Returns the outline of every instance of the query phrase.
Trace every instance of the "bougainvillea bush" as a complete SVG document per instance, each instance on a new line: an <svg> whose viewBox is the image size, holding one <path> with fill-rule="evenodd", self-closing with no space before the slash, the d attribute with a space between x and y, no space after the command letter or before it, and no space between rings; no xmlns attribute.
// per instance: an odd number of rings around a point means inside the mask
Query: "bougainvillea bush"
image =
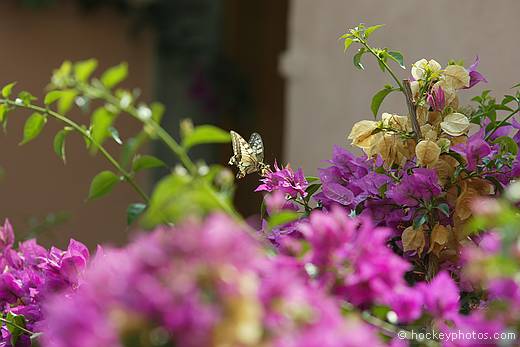
<svg viewBox="0 0 520 347"><path fill-rule="evenodd" d="M373 47L368 40L381 26L357 26L341 37L346 51L359 46L352 59L356 68L363 69L363 60L372 55L392 82L374 95L370 106L374 119L357 122L345 137L364 153L357 156L341 145L334 147L332 157L314 178L287 165L263 163L263 147L256 133L253 144L211 125L195 126L187 120L180 124L180 139L175 139L159 125L164 111L162 105L142 102L134 91L118 87L128 71L124 63L94 77L97 61L66 62L54 73L42 106L27 90L16 93L14 83L4 86L0 100L0 119L6 126L8 118L28 109L31 113L25 124L22 145L36 138L50 119L64 124L52 143L57 156L65 161L66 138L76 133L83 137L90 153L104 156L110 168L93 177L88 195L90 200L102 197L121 181L132 185L139 200L129 204L126 220L142 229L125 248L99 247L92 258L83 244L72 239L67 250L45 249L32 240L15 243L12 226L7 221L0 231L0 298L2 305L0 346L92 347L97 346L306 346L517 346L520 329L520 185L514 181L520 174L519 156L520 124L515 118L520 109L518 85L498 103L487 90L472 98L473 105L459 105L459 93L472 93L471 87L488 81L478 69L478 58L468 67L458 60L442 65L432 59L419 59L400 79L391 66L405 67L403 55L397 50ZM232 205L235 181L229 168L193 160L188 153L194 145L229 143L232 137L234 154L230 162L238 167L238 177L259 171L261 176L257 191L263 195L259 230L246 222ZM149 140L163 143L180 162L154 187L150 197L135 180L140 171L166 165L161 160L140 151ZM116 118L130 115L144 126L133 138L120 139ZM391 93L401 93L405 112L383 111L383 100ZM105 141L115 141L123 146L119 159L105 148ZM74 106L91 116L87 124L68 115Z"/></svg>

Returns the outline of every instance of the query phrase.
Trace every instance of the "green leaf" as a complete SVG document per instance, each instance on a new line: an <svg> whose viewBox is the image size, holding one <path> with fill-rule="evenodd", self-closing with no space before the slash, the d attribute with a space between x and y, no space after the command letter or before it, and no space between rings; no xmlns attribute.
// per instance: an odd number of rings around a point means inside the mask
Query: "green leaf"
<svg viewBox="0 0 520 347"><path fill-rule="evenodd" d="M95 143L101 145L110 135L109 129L112 125L115 118L115 116L103 107L99 107L93 114L91 120L91 125L92 129L91 131L91 135ZM95 153L97 149L94 145L91 148L91 153Z"/></svg>
<svg viewBox="0 0 520 347"><path fill-rule="evenodd" d="M152 113L152 117L151 117L156 123L160 124L161 121L165 111L165 108L163 104L158 102L155 102L151 104L150 107Z"/></svg>
<svg viewBox="0 0 520 347"><path fill-rule="evenodd" d="M146 205L142 203L134 203L130 205L129 205L127 209L127 225L130 225L134 223L134 221L138 219L140 215L142 215L146 209Z"/></svg>
<svg viewBox="0 0 520 347"><path fill-rule="evenodd" d="M58 101L58 112L62 114L64 114L68 112L71 108L78 93L74 90L70 89L69 90L65 90L61 91L61 95Z"/></svg>
<svg viewBox="0 0 520 347"><path fill-rule="evenodd" d="M18 95L18 97L22 102L24 106L30 105L32 101L38 99L30 93L26 91L21 91Z"/></svg>
<svg viewBox="0 0 520 347"><path fill-rule="evenodd" d="M364 70L364 66L361 63L361 59L363 55L366 51L364 48L360 48L353 58L353 63L355 67L359 69Z"/></svg>
<svg viewBox="0 0 520 347"><path fill-rule="evenodd" d="M3 123L5 119L6 121L8 111L9 111L8 105L4 104L0 104L0 123Z"/></svg>
<svg viewBox="0 0 520 347"><path fill-rule="evenodd" d="M312 176L305 176L306 181L309 183L316 181L320 180L319 179L318 177Z"/></svg>
<svg viewBox="0 0 520 347"><path fill-rule="evenodd" d="M387 54L388 57L398 63L401 68L405 69L404 59L402 53L398 51L388 51Z"/></svg>
<svg viewBox="0 0 520 347"><path fill-rule="evenodd" d="M25 123L23 133L23 139L20 145L26 144L37 137L41 132L46 122L46 117L39 113L35 112L29 117Z"/></svg>
<svg viewBox="0 0 520 347"><path fill-rule="evenodd" d="M375 31L379 29L385 25L375 25L370 27L369 27L365 29L365 37L367 38Z"/></svg>
<svg viewBox="0 0 520 347"><path fill-rule="evenodd" d="M13 82L8 84L3 87L1 93L4 98L9 98L12 92L13 87L15 86L17 82Z"/></svg>
<svg viewBox="0 0 520 347"><path fill-rule="evenodd" d="M427 222L427 218L428 219L426 214L423 214L416 217L413 222L413 229L416 230L420 228L423 224Z"/></svg>
<svg viewBox="0 0 520 347"><path fill-rule="evenodd" d="M450 213L448 204L444 203L440 203L436 208L442 212L445 216L449 217Z"/></svg>
<svg viewBox="0 0 520 347"><path fill-rule="evenodd" d="M80 82L86 82L94 71L97 68L98 64L97 60L93 59L87 59L89 60L80 61L74 64L74 71L75 79Z"/></svg>
<svg viewBox="0 0 520 347"><path fill-rule="evenodd" d="M235 213L230 205L231 201L229 196L225 197L217 193L211 185L203 178L194 179L193 177L186 175L174 173L162 179L156 186L150 200L149 206L146 211L141 220L142 227L150 228L156 225L179 221L188 216L197 216L201 217L215 211L223 210L229 213Z"/></svg>
<svg viewBox="0 0 520 347"><path fill-rule="evenodd" d="M520 83L515 84L513 87L512 85L512 89L515 88L516 88L520 87Z"/></svg>
<svg viewBox="0 0 520 347"><path fill-rule="evenodd" d="M65 147L65 141L66 135L71 131L67 129L61 129L55 136L53 142L53 147L54 151L59 158L63 160L64 164L66 162Z"/></svg>
<svg viewBox="0 0 520 347"><path fill-rule="evenodd" d="M22 315L17 315L11 312L8 312L5 319L9 322L14 323L12 324L7 323L6 326L11 335L11 344L12 346L16 346L19 338L24 332L23 330L18 327L26 328L26 321L24 316Z"/></svg>
<svg viewBox="0 0 520 347"><path fill-rule="evenodd" d="M344 41L344 52L347 52L348 49L354 41L353 40L352 38L345 38Z"/></svg>
<svg viewBox="0 0 520 347"><path fill-rule="evenodd" d="M268 223L269 228L271 229L277 226L291 222L297 219L298 219L299 215L297 212L291 211L283 211L278 213L271 216L270 217Z"/></svg>
<svg viewBox="0 0 520 347"><path fill-rule="evenodd" d="M117 175L110 171L103 171L96 175L93 179L91 183L89 191L88 200L96 199L105 195L110 192L117 183L118 183L119 179Z"/></svg>
<svg viewBox="0 0 520 347"><path fill-rule="evenodd" d="M516 142L510 137L506 136L501 136L494 140L493 143L499 143L503 151L516 155L518 152L518 146Z"/></svg>
<svg viewBox="0 0 520 347"><path fill-rule="evenodd" d="M128 71L128 67L127 63L122 63L112 67L108 69L103 73L101 77L101 81L104 86L109 89L113 87L123 81L127 77Z"/></svg>
<svg viewBox="0 0 520 347"><path fill-rule="evenodd" d="M312 184L307 187L306 191L307 193L307 195L304 200L308 202L313 195L317 190L321 188L322 184L320 183L316 183L318 184Z"/></svg>
<svg viewBox="0 0 520 347"><path fill-rule="evenodd" d="M392 92L396 90L397 89L394 89L389 86L385 86L385 88L376 93L373 97L371 103L371 109L374 116L375 117L377 117L379 109L383 101L386 97L388 95Z"/></svg>
<svg viewBox="0 0 520 347"><path fill-rule="evenodd" d="M62 92L61 90L52 90L45 95L44 102L45 105L50 105L57 101L57 100L61 98Z"/></svg>
<svg viewBox="0 0 520 347"><path fill-rule="evenodd" d="M149 155L139 155L134 158L132 165L132 171L137 172L144 169L154 168L159 167L166 166L166 164L161 160L153 156Z"/></svg>
<svg viewBox="0 0 520 347"><path fill-rule="evenodd" d="M190 134L184 138L182 142L182 146L187 150L192 147L196 145L212 143L227 143L231 141L231 138L229 133L215 126L209 125L202 125L194 128Z"/></svg>

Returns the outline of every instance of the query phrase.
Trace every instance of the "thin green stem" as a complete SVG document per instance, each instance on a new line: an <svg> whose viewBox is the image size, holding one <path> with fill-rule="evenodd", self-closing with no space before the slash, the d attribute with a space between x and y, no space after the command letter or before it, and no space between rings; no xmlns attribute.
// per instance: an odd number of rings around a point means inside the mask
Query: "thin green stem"
<svg viewBox="0 0 520 347"><path fill-rule="evenodd" d="M52 110L31 104L26 105L15 102L11 100L4 99L0 99L0 104L5 104L13 106L13 107L29 109L35 111L48 115L66 124L78 132L92 143L109 162L123 177L141 197L147 204L149 202L149 198L145 192L141 189L134 179L131 174L126 171L112 156L103 146L95 141L88 132L75 122L68 118Z"/></svg>
<svg viewBox="0 0 520 347"><path fill-rule="evenodd" d="M511 113L498 123L496 127L487 135L486 134L485 140L487 140L506 122L516 114L520 111L520 104L519 106L516 110L511 112Z"/></svg>
<svg viewBox="0 0 520 347"><path fill-rule="evenodd" d="M18 329L19 329L25 333L29 335L34 335L35 333L13 322L4 318L0 317L0 322L2 322L6 324L10 325Z"/></svg>
<svg viewBox="0 0 520 347"><path fill-rule="evenodd" d="M358 37L358 40L359 38L361 44L384 66L396 83L401 91L404 93L404 88L398 77L396 75L386 62L378 56L376 52L370 47L366 41Z"/></svg>

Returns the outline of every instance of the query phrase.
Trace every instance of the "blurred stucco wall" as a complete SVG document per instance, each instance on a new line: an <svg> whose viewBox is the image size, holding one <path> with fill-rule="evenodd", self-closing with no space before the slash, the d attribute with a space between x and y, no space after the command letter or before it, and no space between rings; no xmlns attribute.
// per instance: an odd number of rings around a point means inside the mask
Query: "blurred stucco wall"
<svg viewBox="0 0 520 347"><path fill-rule="evenodd" d="M364 57L365 71L356 70L351 63L354 50L345 55L338 37L348 29L362 22L368 25L387 24L384 28L376 32L371 38L375 46L388 47L402 51L407 67L421 58L434 59L444 65L451 59L464 59L467 67L479 54L481 62L479 70L487 77L489 83L461 93L463 103L484 89L492 89L498 97L520 80L520 47L518 43L520 4L518 0L487 1L483 0L441 0L433 1L401 0L397 1L375 0L354 1L350 0L294 0L290 2L289 33L289 49L281 60L281 70L287 79L285 139L285 158L295 166L302 166L308 175L316 174L316 168L325 166L324 160L330 158L333 144L347 145L346 137L353 123L362 119L372 119L370 104L371 96L391 80L378 69L373 58L368 55ZM396 93L385 101L380 111L405 114L406 106L401 96ZM403 79L410 74L396 68Z"/></svg>
<svg viewBox="0 0 520 347"><path fill-rule="evenodd" d="M24 121L29 114L17 110L10 115L7 134L0 134L0 165L7 171L0 184L0 217L10 217L19 236L28 231L28 220L32 217L44 218L47 214L62 211L70 213L71 221L51 232L58 245L63 245L70 236L92 245L99 241L119 242L127 238L125 212L129 202L139 201L138 196L125 184L119 185L110 196L91 202L85 203L90 181L95 174L110 167L101 156L92 157L87 153L83 140L76 134L67 139L67 164L63 165L52 151L52 138L60 128L60 124L50 119L41 136L27 145L19 146ZM125 86L142 88L146 100L150 94L152 70L152 41L150 35L142 33L137 36L130 34L128 18L106 8L85 15L69 0L58 1L56 6L47 9L33 10L15 5L18 1L1 0L0 5L0 85L18 80L18 91L22 88L29 91L41 99L53 69L59 66L64 59L79 60L95 57L100 61L100 70L127 60L130 66L130 76ZM123 138L136 133L140 126L127 117L120 117L116 124ZM71 117L88 124L90 114L74 113ZM111 144L108 149L118 152L117 145ZM40 239L54 242L45 234Z"/></svg>

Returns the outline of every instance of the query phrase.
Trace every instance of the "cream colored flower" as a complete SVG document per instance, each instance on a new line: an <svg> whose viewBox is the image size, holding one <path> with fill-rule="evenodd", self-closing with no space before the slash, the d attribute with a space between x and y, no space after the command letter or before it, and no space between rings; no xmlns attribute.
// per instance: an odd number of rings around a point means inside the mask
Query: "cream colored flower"
<svg viewBox="0 0 520 347"><path fill-rule="evenodd" d="M419 80L424 78L428 72L431 74L435 74L439 72L441 69L441 65L433 59L429 61L423 58L412 65L411 72L411 73L415 80Z"/></svg>
<svg viewBox="0 0 520 347"><path fill-rule="evenodd" d="M404 164L407 160L411 159L413 152L413 145L414 141L408 140L404 140L397 135L388 133L385 133L380 139L370 155L379 154L383 160L386 166L389 167L395 164L400 166Z"/></svg>
<svg viewBox="0 0 520 347"><path fill-rule="evenodd" d="M404 230L401 236L403 247L403 252L412 251L416 251L420 256L423 251L426 243L425 240L425 236L422 225L417 229L415 229L411 226Z"/></svg>
<svg viewBox="0 0 520 347"><path fill-rule="evenodd" d="M448 241L449 231L448 227L438 224L433 228L431 234L430 243L430 247L428 252L432 252L437 255L439 255L440 251L444 248Z"/></svg>
<svg viewBox="0 0 520 347"><path fill-rule="evenodd" d="M456 90L466 87L469 87L470 77L468 71L463 67L459 65L448 65L444 71L444 78L446 85Z"/></svg>
<svg viewBox="0 0 520 347"><path fill-rule="evenodd" d="M434 142L429 140L424 140L419 142L415 148L415 153L417 157L418 163L419 165L430 166L434 164L439 158L441 151L440 147Z"/></svg>
<svg viewBox="0 0 520 347"><path fill-rule="evenodd" d="M411 130L411 126L408 117L402 116L395 114L383 113L382 116L382 122L383 126L397 131L409 131Z"/></svg>
<svg viewBox="0 0 520 347"><path fill-rule="evenodd" d="M420 86L418 81L416 80L410 82L410 87L412 94L412 98L415 100L413 101L417 100L417 99L419 95Z"/></svg>
<svg viewBox="0 0 520 347"><path fill-rule="evenodd" d="M423 106L418 106L416 109L416 114L419 125L421 126L425 125L428 121L428 112L429 114L428 108L427 108Z"/></svg>
<svg viewBox="0 0 520 347"><path fill-rule="evenodd" d="M428 113L428 123L435 127L437 127L440 123L442 120L442 115L440 112L436 111L433 111Z"/></svg>
<svg viewBox="0 0 520 347"><path fill-rule="evenodd" d="M446 133L454 137L462 135L466 133L469 128L470 123L468 118L464 115L460 113L453 113L446 116L440 125L442 130Z"/></svg>
<svg viewBox="0 0 520 347"><path fill-rule="evenodd" d="M423 135L424 139L434 141L436 141L438 136L437 132L433 126L429 124L425 124L420 127L422 135Z"/></svg>
<svg viewBox="0 0 520 347"><path fill-rule="evenodd" d="M443 185L445 185L449 181L453 174L455 170L455 166L453 166L453 163L448 160L446 160L447 155L443 155L433 164L431 168L436 171L439 182Z"/></svg>
<svg viewBox="0 0 520 347"><path fill-rule="evenodd" d="M374 132L378 127L378 122L375 121L363 120L356 123L352 128L351 132L347 138L352 141L352 144L358 147L363 148L367 148L372 146L372 137Z"/></svg>

